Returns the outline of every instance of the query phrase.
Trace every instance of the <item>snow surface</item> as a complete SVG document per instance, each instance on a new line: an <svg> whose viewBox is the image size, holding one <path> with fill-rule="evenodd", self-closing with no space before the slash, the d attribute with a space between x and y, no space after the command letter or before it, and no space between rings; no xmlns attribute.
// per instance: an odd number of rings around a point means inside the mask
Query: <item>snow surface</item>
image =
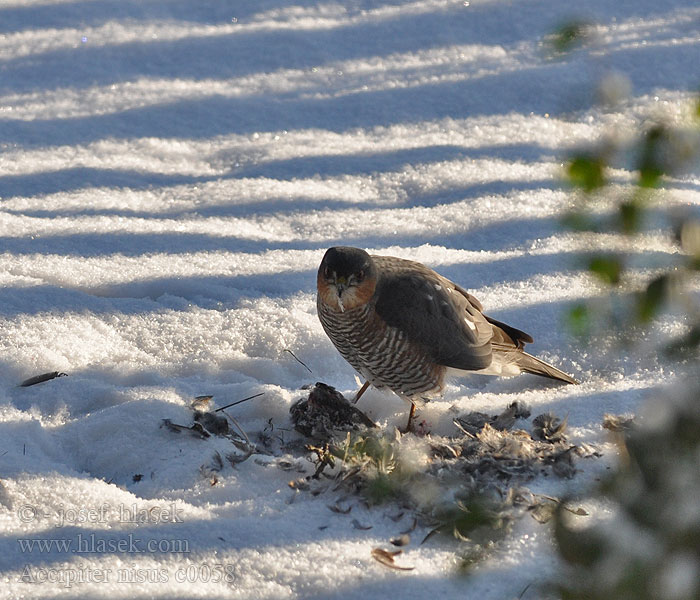
<svg viewBox="0 0 700 600"><path fill-rule="evenodd" d="M217 407L263 391L264 395L230 410L251 437L272 423L276 434L292 439L288 410L309 382L324 381L351 395L357 384L354 373L326 339L315 314L315 270L326 247L344 243L422 261L474 292L492 315L534 335L531 351L579 377L583 385L561 387L536 378L455 380L440 401L425 406L420 416L437 433L450 433L455 411L499 412L515 399L530 403L534 414L550 410L569 419L571 441L596 445L605 456L578 464L582 470L571 482L535 481L531 487L552 494L581 494L615 459L615 449L600 427L603 413L631 414L675 373L653 356L587 347L567 337L562 314L577 298L599 296L576 254L598 244L614 249L623 243L613 236L575 234L561 229L558 218L572 203L559 178L565 151L612 131L629 134L648 118L681 123L700 78L700 10L694 0L565 3L554 0L353 0L349 1L213 0L4 0L0 1L0 558L3 597L178 598L365 598L529 598L557 568L548 528L528 518L468 579L456 574L456 542L434 538L424 546L414 541L397 561L416 569L392 572L369 554L407 527L411 517L394 522L390 508L355 506L350 516L332 512L333 492L317 497L289 489L288 480L312 472L312 463L291 457L302 473L281 471L271 456L257 455L234 468L227 463L214 486L199 468L232 448L227 439L200 440L159 428L163 418L189 425L193 397L212 393ZM595 22L593 46L556 60L548 56L544 36L571 17ZM393 396L370 390L359 406L389 428L405 419L405 405ZM668 181L668 202L700 205L700 177L697 173ZM639 259L664 264L676 250L654 230L635 248ZM31 387L17 387L24 378L56 369L70 375ZM91 538L112 548L74 552ZM51 548L27 547L24 540L55 540ZM607 509L589 502L590 519L603 518ZM599 104L599 82L604 96L618 104ZM615 174L620 183L630 177L622 166ZM128 515L150 515L138 524Z"/></svg>

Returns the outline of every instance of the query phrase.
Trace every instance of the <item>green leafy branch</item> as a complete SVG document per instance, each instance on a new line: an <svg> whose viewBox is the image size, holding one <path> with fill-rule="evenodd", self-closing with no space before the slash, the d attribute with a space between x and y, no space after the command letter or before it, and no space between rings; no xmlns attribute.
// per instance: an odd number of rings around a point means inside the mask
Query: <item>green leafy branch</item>
<svg viewBox="0 0 700 600"><path fill-rule="evenodd" d="M591 276L614 295L619 309L610 321L617 324L619 330L627 330L638 325L649 325L677 302L688 316L689 324L685 335L673 340L666 349L674 353L694 354L700 343L700 308L689 292L689 284L696 280L700 264L700 220L697 215L674 213L658 201L658 193L670 176L676 176L696 164L700 155L700 102L696 102L690 122L685 126L656 123L646 127L627 145L608 140L597 148L581 150L572 154L565 165L566 180L577 193L577 208L565 216L564 224L573 230L621 234L629 252L593 252L587 260L586 267ZM657 270L641 284L632 276L628 259L643 234L654 209L665 217L669 226L669 239L678 249L677 257L670 266ZM621 195L613 199L613 210L601 218L594 210L613 198L613 164L625 155L625 151L632 156L633 183ZM594 332L597 310L585 302L580 302L570 311L569 320L572 330L580 336Z"/></svg>

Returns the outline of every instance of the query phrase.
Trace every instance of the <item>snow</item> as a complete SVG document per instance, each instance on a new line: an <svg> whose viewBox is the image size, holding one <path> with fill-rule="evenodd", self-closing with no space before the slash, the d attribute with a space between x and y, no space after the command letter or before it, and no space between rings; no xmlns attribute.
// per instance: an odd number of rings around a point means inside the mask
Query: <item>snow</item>
<svg viewBox="0 0 700 600"><path fill-rule="evenodd" d="M613 235L569 233L558 222L573 200L560 181L564 152L615 131L627 135L651 118L682 124L698 84L700 10L692 0L589 2L575 9L554 0L354 0L350 2L215 1L3 0L0 7L0 561L3 597L178 598L478 597L527 599L557 568L549 529L527 517L467 579L457 574L458 543L440 538L410 545L396 561L415 570L393 572L369 554L410 525L408 514L395 523L391 507L355 506L348 516L327 509L339 499L330 491L318 497L289 489L288 481L314 472L310 461L289 455L293 471L282 471L275 456L257 454L234 467L226 462L213 485L207 469L217 451L224 457L233 447L227 438L199 439L159 427L163 419L189 426L194 396L213 394L216 407L259 393L264 395L229 410L251 438L271 425L286 441L298 437L289 423L289 408L311 382L322 381L352 395L357 377L328 341L315 314L315 271L326 247L342 243L424 262L472 291L493 316L533 334L531 352L576 375L582 385L562 387L529 377L455 379L420 415L435 433L450 433L454 414L472 409L496 414L515 399L568 418L571 441L595 445L604 456L579 463L580 473L570 482L535 481L543 493L580 495L615 461L616 449L601 427L603 413L632 414L676 373L652 354L590 347L568 336L563 315L578 299L601 296L576 255L597 243L614 251L626 243ZM555 59L547 54L546 35L572 17L594 23L592 47ZM395 397L370 389L359 406L388 429L405 419L405 404ZM639 264L667 264L676 251L660 231L650 231L634 249ZM668 180L665 200L678 206L700 205L700 175L696 172ZM17 387L24 379L51 370L69 374L32 387ZM668 576L682 585L691 569L680 563ZM607 517L607 507L589 502L590 521ZM623 165L614 171L617 185L630 179ZM419 444L406 454L418 463L425 458ZM665 325L671 332L682 324L676 316ZM27 545L29 540L50 540L50 547Z"/></svg>

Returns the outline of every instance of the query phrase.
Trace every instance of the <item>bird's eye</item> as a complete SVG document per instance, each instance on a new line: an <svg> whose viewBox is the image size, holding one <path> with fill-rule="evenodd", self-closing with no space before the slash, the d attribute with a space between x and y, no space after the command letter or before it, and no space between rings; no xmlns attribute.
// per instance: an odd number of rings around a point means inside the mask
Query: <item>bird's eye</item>
<svg viewBox="0 0 700 600"><path fill-rule="evenodd" d="M364 270L361 270L357 273L356 278L358 282L360 282L364 279L365 275L365 274Z"/></svg>
<svg viewBox="0 0 700 600"><path fill-rule="evenodd" d="M325 266L323 271L323 275L325 279L331 279L331 269L327 266Z"/></svg>

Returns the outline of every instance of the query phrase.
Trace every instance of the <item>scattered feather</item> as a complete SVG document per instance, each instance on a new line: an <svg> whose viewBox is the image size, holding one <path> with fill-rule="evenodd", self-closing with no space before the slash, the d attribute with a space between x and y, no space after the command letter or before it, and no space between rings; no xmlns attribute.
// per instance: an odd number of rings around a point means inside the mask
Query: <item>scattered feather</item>
<svg viewBox="0 0 700 600"><path fill-rule="evenodd" d="M527 510L534 519L541 523L546 523L556 516L557 510L561 508L577 516L588 516L589 514L586 510L581 507L574 508L554 497L541 495L530 494L531 498L530 502L527 507Z"/></svg>
<svg viewBox="0 0 700 600"><path fill-rule="evenodd" d="M439 439L430 439L429 442L430 448L435 456L445 459L453 459L457 458L461 455L462 447L458 444L451 444Z"/></svg>
<svg viewBox="0 0 700 600"><path fill-rule="evenodd" d="M196 397L195 397L191 404L191 408L196 411L206 411L210 404L213 397L212 395L201 395Z"/></svg>
<svg viewBox="0 0 700 600"><path fill-rule="evenodd" d="M550 413L546 413L536 417L533 421L533 436L540 440L552 443L565 442L566 440L564 433L567 427L568 417L562 420Z"/></svg>
<svg viewBox="0 0 700 600"><path fill-rule="evenodd" d="M538 522L543 524L548 522L555 516L557 508L557 503L549 500L543 500L528 507L528 510L531 516Z"/></svg>
<svg viewBox="0 0 700 600"><path fill-rule="evenodd" d="M189 427L174 423L169 419L163 419L160 427L165 427L175 433L187 432L201 439L205 439L210 437L210 434L204 429L200 423L196 423Z"/></svg>
<svg viewBox="0 0 700 600"><path fill-rule="evenodd" d="M603 421L602 425L604 429L615 432L624 432L628 431L634 427L634 419L605 413L603 417Z"/></svg>
<svg viewBox="0 0 700 600"><path fill-rule="evenodd" d="M310 485L308 481L303 478L302 478L288 482L288 486L292 489L296 491L306 491L310 489Z"/></svg>
<svg viewBox="0 0 700 600"><path fill-rule="evenodd" d="M475 435L484 428L487 424L498 430L510 430L518 419L528 419L530 415L530 408L525 404L517 401L510 404L503 412L498 415L492 416L479 412L472 412L461 416L454 420L455 425L466 434Z"/></svg>
<svg viewBox="0 0 700 600"><path fill-rule="evenodd" d="M51 380L60 377L64 377L68 375L62 372L54 371L47 373L41 374L27 379L20 383L20 387L27 387L31 386Z"/></svg>
<svg viewBox="0 0 700 600"><path fill-rule="evenodd" d="M402 519L407 511L413 511L412 526L389 542L398 547L410 543L411 535L418 527L427 528L422 543L439 534L446 534L460 541L461 564L466 569L491 552L510 531L516 519L527 513L541 523L550 522L560 503L559 499L534 495L521 484L544 474L570 479L577 473L576 460L600 455L592 446L576 446L565 441L566 419L561 420L552 414L540 415L532 421L532 432L514 427L518 420L529 419L530 411L524 404L512 403L498 415L472 412L455 419L456 433L451 437L432 436L420 440L414 435L371 428L329 429L330 419L321 420L316 432L322 431L329 436L319 445L306 444L316 468L315 477L328 476L324 469L334 469L333 482L323 489L363 496L369 507L388 501L402 510L390 518L395 521ZM321 493L321 487L310 488L311 476L303 482L290 483L291 489ZM315 405L314 391L333 395L333 389L318 383L311 392L307 404ZM375 558L394 569L393 554L378 550ZM328 508L341 515L350 512L337 503ZM587 514L582 508L572 508L572 513L583 517ZM353 518L352 525L359 529L370 529Z"/></svg>
<svg viewBox="0 0 700 600"><path fill-rule="evenodd" d="M562 478L571 479L577 471L574 464L574 448L573 446L558 453L553 456L552 471L558 476Z"/></svg>
<svg viewBox="0 0 700 600"><path fill-rule="evenodd" d="M584 509L585 508L579 507L575 509L570 507L565 504L563 508L569 512L577 516L589 516L589 512Z"/></svg>
<svg viewBox="0 0 700 600"><path fill-rule="evenodd" d="M256 450L255 444L251 443L247 435L235 419L225 412L218 415L216 411L209 412L195 411L194 416L194 424L188 427L174 423L169 419L162 419L161 427L165 427L175 433L187 432L201 439L206 439L214 436L227 438L240 453L233 452L226 454L226 460L233 466L246 461ZM237 432L228 425L230 421L235 426ZM223 467L223 460L220 461Z"/></svg>
<svg viewBox="0 0 700 600"><path fill-rule="evenodd" d="M390 539L390 543L395 546L400 547L406 546L410 544L410 535L406 534L401 534L400 536Z"/></svg>
<svg viewBox="0 0 700 600"><path fill-rule="evenodd" d="M239 454L232 452L226 454L226 459L233 467L243 462L248 459L251 455L253 451L249 446L243 446L242 444L243 453ZM235 441L233 445L238 445Z"/></svg>
<svg viewBox="0 0 700 600"><path fill-rule="evenodd" d="M401 550L393 551L389 551L379 548L374 548L371 552L372 557L380 563L385 566L392 569L406 571L415 569L411 567L400 566L395 563L394 557L399 555L403 552Z"/></svg>
<svg viewBox="0 0 700 600"><path fill-rule="evenodd" d="M224 463L221 455L218 451L213 454L211 461L207 464L200 467L200 472L204 478L208 478L212 486L216 485L219 482L218 475L224 468Z"/></svg>
<svg viewBox="0 0 700 600"><path fill-rule="evenodd" d="M281 470L285 471L298 470L298 464L294 461L286 459L279 459L276 464Z"/></svg>
<svg viewBox="0 0 700 600"><path fill-rule="evenodd" d="M530 415L530 409L524 404L516 401L512 403L500 414L493 418L490 424L494 429L501 430L510 430L518 419L527 419Z"/></svg>
<svg viewBox="0 0 700 600"><path fill-rule="evenodd" d="M478 432L482 430L485 425L490 422L491 418L487 414L479 412L472 412L455 419L454 424L464 433L468 435L475 436Z"/></svg>

